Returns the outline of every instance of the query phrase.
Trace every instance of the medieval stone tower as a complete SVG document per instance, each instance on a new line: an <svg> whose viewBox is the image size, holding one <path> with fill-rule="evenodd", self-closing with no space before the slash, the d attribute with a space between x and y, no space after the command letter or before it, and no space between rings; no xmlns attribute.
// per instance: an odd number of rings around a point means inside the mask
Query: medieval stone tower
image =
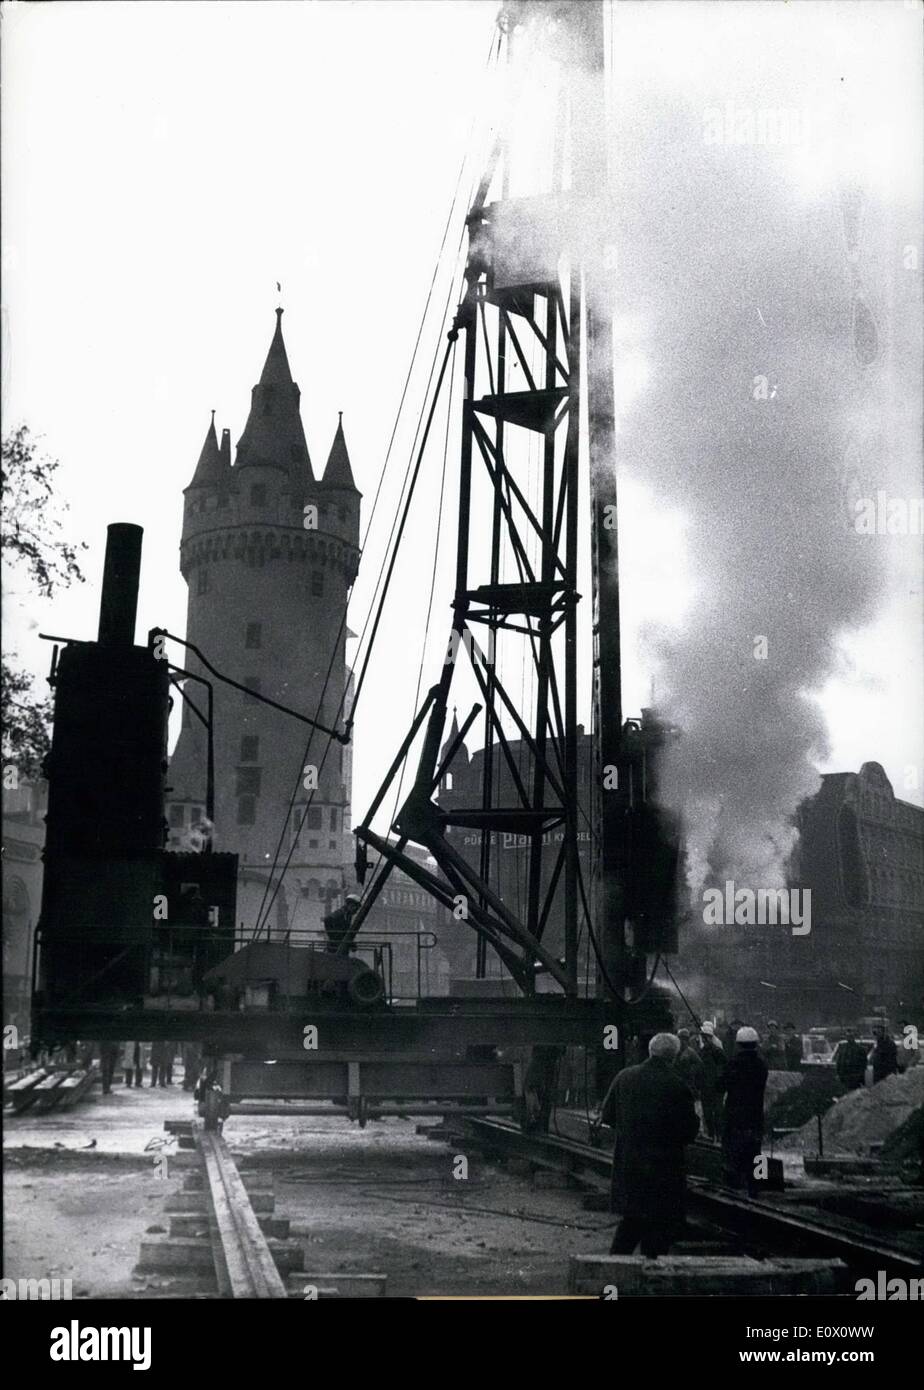
<svg viewBox="0 0 924 1390"><path fill-rule="evenodd" d="M277 309L275 330L232 466L229 430L218 441L213 418L185 499L179 566L188 586L187 637L216 669L254 694L214 681L215 848L239 853L238 920L252 930L276 884L266 885L284 826L279 862L283 864L305 815L287 876L266 917L263 936L292 928L320 928L322 917L349 887L351 767L348 748L315 730L307 753L310 727L253 698L257 693L330 726L341 727L350 697L345 655L347 595L358 565L360 494L355 487L341 421L337 427L323 477L315 479L300 415L300 389L292 379L282 333L282 309ZM169 767L171 846L190 845L205 812L207 747L204 724L184 698L181 733ZM206 712L206 687L188 680L184 692L200 711ZM211 678L192 653L176 659L191 672ZM295 812L285 821L297 781ZM310 791L313 774L304 767L317 768L317 790Z"/></svg>

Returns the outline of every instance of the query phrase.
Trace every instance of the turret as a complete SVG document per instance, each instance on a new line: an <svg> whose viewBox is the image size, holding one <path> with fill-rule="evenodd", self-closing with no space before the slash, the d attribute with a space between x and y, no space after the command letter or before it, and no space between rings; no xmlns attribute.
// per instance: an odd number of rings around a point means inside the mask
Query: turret
<svg viewBox="0 0 924 1390"><path fill-rule="evenodd" d="M228 432L224 431L221 449L218 443L215 426L215 411L212 416L192 479L185 490L183 533L184 540L205 530L213 529L218 518L223 520L227 518L232 486L232 473L230 455L230 440L226 449L224 439Z"/></svg>
<svg viewBox="0 0 924 1390"><path fill-rule="evenodd" d="M315 489L319 510L319 530L330 532L345 540L358 551L359 541L359 519L361 494L355 485L342 422L342 412L338 412L338 424L323 475Z"/></svg>

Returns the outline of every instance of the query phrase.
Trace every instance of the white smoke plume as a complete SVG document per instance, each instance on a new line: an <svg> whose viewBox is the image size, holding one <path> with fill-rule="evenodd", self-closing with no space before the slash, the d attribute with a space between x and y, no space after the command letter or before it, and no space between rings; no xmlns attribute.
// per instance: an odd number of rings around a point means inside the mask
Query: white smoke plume
<svg viewBox="0 0 924 1390"><path fill-rule="evenodd" d="M648 630L648 651L658 671L658 705L684 730L665 771L664 792L683 813L692 886L728 880L771 887L783 884L795 836L793 813L820 783L816 768L828 752L825 722L814 696L837 667L839 638L877 616L900 541L856 533L854 501L881 488L898 497L920 493L919 332L914 279L903 266L902 247L920 243L919 176L895 154L901 114L900 22L885 36L868 8L852 28L818 12L787 28L781 7L693 7L714 48L699 80L677 82L673 72L628 62L648 6L626 28L615 84L613 185L617 345L620 320L642 325L646 381L619 423L616 468L683 513L692 593L681 627Z"/></svg>
<svg viewBox="0 0 924 1390"><path fill-rule="evenodd" d="M838 667L841 638L875 619L897 571L920 572L919 540L857 534L855 503L860 497L921 495L919 278L913 248L921 245L920 176L908 108L920 94L910 13L862 2L853 5L679 4L617 6L606 29L613 76L604 132L610 159L609 192L560 229L564 243L594 246L611 271L599 292L615 318L617 420L615 468L621 485L644 488L658 507L681 514L687 554L685 619L672 627L647 622L644 660L658 675L658 707L684 731L666 767L662 790L683 816L693 888L728 879L769 888L783 885L795 837L792 818L801 800L816 791L828 743L817 695ZM645 611L631 562L640 542L620 536L622 590Z"/></svg>

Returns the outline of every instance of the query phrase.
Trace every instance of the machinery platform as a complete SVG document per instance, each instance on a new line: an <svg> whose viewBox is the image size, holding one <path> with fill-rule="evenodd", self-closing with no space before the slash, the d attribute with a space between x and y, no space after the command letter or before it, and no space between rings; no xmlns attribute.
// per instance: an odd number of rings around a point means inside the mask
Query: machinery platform
<svg viewBox="0 0 924 1390"><path fill-rule="evenodd" d="M473 1046L531 1047L536 1046L605 1046L604 1028L619 1022L614 1006L597 999L576 999L561 995L547 994L513 999L434 996L403 1004L388 1004L367 1010L320 999L306 1001L304 1011L243 1010L226 1012L184 1008L100 1007L37 1009L36 1019L43 1038L118 1040L176 1039L203 1043L217 1051L267 1057L303 1049L317 1055L339 1050L455 1053Z"/></svg>

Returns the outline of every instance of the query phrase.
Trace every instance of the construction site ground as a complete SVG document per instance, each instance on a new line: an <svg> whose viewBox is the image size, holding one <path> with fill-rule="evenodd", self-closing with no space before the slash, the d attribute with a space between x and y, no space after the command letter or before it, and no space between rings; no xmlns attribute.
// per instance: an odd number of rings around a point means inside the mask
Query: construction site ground
<svg viewBox="0 0 924 1390"><path fill-rule="evenodd" d="M291 1218L293 1235L305 1246L305 1269L315 1273L386 1273L388 1296L435 1294L549 1294L566 1292L569 1256L607 1251L612 1227L607 1214L582 1211L580 1194L469 1156L468 1177L454 1177L461 1168L452 1149L417 1132L417 1119L384 1118L361 1128L341 1117L231 1116L224 1129L231 1149L274 1174L277 1213ZM171 1163L172 1147L162 1148L165 1120L193 1117L192 1096L177 1084L165 1089L115 1087L105 1098L98 1089L74 1110L61 1114L4 1116L4 1187L5 1277L72 1279L75 1298L170 1297L175 1282L171 1277L134 1274L144 1233L165 1231L164 1200L180 1183L181 1171Z"/></svg>

